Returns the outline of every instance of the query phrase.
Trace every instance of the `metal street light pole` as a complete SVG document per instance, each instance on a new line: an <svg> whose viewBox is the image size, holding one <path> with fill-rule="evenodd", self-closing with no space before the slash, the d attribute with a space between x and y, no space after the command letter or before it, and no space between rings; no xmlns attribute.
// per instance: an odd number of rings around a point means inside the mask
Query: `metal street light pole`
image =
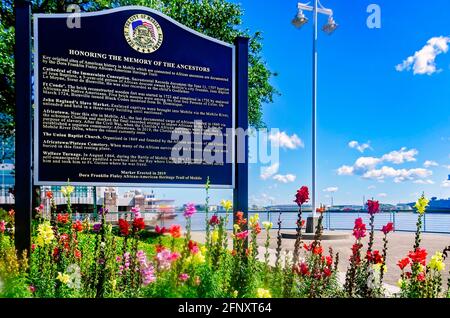
<svg viewBox="0 0 450 318"><path fill-rule="evenodd" d="M313 36L313 73L312 96L312 214L314 218L316 215L316 162L317 148L316 144L317 136L317 130L316 126L317 122L317 64L318 60L317 43L318 36L317 23L318 14L317 10L318 0L314 0L313 16L313 30L314 28Z"/></svg>
<svg viewBox="0 0 450 318"><path fill-rule="evenodd" d="M317 77L318 55L317 47L318 33L318 13L328 15L328 23L321 29L330 35L338 27L333 18L333 11L322 6L319 0L314 0L313 7L306 4L298 3L298 12L292 22L295 27L299 28L308 22L308 20L303 13L303 10L313 12L313 58L312 81L313 79L312 88L312 192L312 209L313 217L316 216L317 199L316 194L316 180L317 172L316 174L317 154Z"/></svg>

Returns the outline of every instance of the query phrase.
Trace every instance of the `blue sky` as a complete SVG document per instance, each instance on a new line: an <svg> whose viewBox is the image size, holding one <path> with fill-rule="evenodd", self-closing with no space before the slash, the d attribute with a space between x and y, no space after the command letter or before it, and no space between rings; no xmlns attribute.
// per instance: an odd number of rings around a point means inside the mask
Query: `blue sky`
<svg viewBox="0 0 450 318"><path fill-rule="evenodd" d="M335 204L361 203L364 196L373 197L387 203L412 202L423 190L429 196L450 197L450 183L445 181L450 173L450 53L446 52L450 43L450 2L446 0L435 0L431 6L420 1L360 0L356 1L322 0L323 5L332 9L339 28L333 35L319 34L318 124L318 189L319 201L328 204L332 193ZM264 120L269 128L280 128L293 149L281 149L279 166L264 181L261 177L261 164L250 165L250 204L290 203L297 188L303 185L310 185L311 173L311 111L312 21L298 31L290 23L296 12L296 1L288 0L242 0L233 2L240 3L245 12L243 19L244 26L251 31L262 31L264 38L263 57L270 69L280 74L271 81L281 94L273 104L264 105ZM203 190L156 190L157 195L175 198L179 204L186 201L203 202ZM366 12L368 5L374 3L381 7L381 29L369 29L366 22L370 13ZM231 200L231 191L212 191L213 203L223 198ZM319 24L323 25L327 18L321 15ZM294 134L302 141L291 139ZM401 66L410 57L409 62Z"/></svg>

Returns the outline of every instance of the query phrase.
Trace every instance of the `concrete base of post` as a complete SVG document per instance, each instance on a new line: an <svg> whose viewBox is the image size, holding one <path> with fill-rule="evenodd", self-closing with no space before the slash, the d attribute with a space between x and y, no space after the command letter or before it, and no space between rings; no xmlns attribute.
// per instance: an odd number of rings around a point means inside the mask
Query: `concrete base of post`
<svg viewBox="0 0 450 318"><path fill-rule="evenodd" d="M318 217L311 216L307 218L306 227L306 233L315 233L316 229L316 228L318 224L319 217Z"/></svg>

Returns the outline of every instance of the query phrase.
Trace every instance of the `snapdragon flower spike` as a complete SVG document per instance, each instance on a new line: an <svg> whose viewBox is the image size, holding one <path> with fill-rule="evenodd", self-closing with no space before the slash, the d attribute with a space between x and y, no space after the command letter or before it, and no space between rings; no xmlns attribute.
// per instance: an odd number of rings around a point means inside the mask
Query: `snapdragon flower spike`
<svg viewBox="0 0 450 318"><path fill-rule="evenodd" d="M195 206L196 205L192 203L188 203L184 211L184 217L187 218L191 218L197 211Z"/></svg>
<svg viewBox="0 0 450 318"><path fill-rule="evenodd" d="M135 208L134 206L131 210L131 211L134 215L135 220L137 218L141 218L140 208L137 205Z"/></svg>
<svg viewBox="0 0 450 318"><path fill-rule="evenodd" d="M294 201L295 202L296 202L298 206L302 206L304 203L308 202L309 198L309 191L308 187L304 186L302 186L298 191L297 189L296 197Z"/></svg>
<svg viewBox="0 0 450 318"><path fill-rule="evenodd" d="M368 200L367 202L368 212L371 215L373 215L379 212L380 212L379 203L379 201L372 200Z"/></svg>

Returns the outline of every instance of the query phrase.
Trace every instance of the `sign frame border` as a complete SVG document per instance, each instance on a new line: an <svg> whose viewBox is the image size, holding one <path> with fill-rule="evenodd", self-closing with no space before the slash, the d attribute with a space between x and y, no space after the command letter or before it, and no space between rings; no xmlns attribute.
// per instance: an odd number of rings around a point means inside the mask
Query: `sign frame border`
<svg viewBox="0 0 450 318"><path fill-rule="evenodd" d="M82 18L94 16L105 15L121 11L138 10L146 11L154 14L166 19L170 22L198 36L232 49L232 131L233 129L231 156L232 160L232 185L227 185L211 184L209 188L216 189L236 189L236 179L235 175L236 169L236 140L235 136L236 126L236 116L237 112L236 107L237 92L236 81L236 45L219 40L203 34L184 25L170 17L156 10L143 6L123 6L121 7L91 12L76 13ZM33 178L34 185L43 186L63 186L68 184L66 182L41 181L39 178L39 130L39 97L38 93L39 83L39 70L38 66L39 62L38 41L38 22L39 18L67 18L73 16L73 13L53 13L49 14L43 13L33 14L33 45L34 51L33 55L34 59L33 89L34 97L34 114L32 117L34 121L33 134L33 152L34 157L32 162ZM69 182L74 186L89 186L100 187L104 186L121 187L140 187L163 188L204 188L206 184L193 184L177 183L171 184L167 183L119 183L97 182Z"/></svg>

